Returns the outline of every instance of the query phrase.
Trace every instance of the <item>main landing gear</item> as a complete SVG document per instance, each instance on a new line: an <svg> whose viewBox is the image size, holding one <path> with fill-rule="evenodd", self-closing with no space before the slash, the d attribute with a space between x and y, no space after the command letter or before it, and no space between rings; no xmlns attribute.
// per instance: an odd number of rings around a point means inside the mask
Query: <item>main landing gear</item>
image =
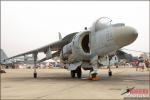
<svg viewBox="0 0 150 100"><path fill-rule="evenodd" d="M80 68L79 66L76 70L72 70L71 73L71 77L74 78L75 78L76 74L77 76L77 78L81 78L82 74L81 66Z"/></svg>

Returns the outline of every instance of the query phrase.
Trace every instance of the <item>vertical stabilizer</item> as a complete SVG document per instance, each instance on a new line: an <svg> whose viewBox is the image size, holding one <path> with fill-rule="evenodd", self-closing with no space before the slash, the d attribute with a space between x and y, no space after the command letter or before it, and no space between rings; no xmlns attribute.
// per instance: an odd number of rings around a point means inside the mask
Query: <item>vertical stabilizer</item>
<svg viewBox="0 0 150 100"><path fill-rule="evenodd" d="M5 52L1 49L0 50L0 63L3 63L3 60L7 58L8 58Z"/></svg>
<svg viewBox="0 0 150 100"><path fill-rule="evenodd" d="M62 36L60 32L58 32L59 36L59 40L63 39L62 38Z"/></svg>

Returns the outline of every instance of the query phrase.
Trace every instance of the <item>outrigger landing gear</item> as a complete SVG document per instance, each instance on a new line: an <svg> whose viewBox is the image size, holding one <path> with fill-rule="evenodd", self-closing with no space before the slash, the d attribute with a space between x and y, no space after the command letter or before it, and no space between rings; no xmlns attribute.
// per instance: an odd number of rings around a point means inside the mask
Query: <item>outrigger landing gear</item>
<svg viewBox="0 0 150 100"><path fill-rule="evenodd" d="M37 78L36 65L37 57L37 53L35 53L33 54L34 60L34 70L33 77L36 78Z"/></svg>
<svg viewBox="0 0 150 100"><path fill-rule="evenodd" d="M76 70L72 70L71 73L71 77L74 78L75 78L75 77L77 73L77 78L81 78L82 74L81 66L80 68L79 66Z"/></svg>
<svg viewBox="0 0 150 100"><path fill-rule="evenodd" d="M108 72L108 76L112 76L112 72L110 68L110 62L111 58L109 58L109 61L108 70L109 68Z"/></svg>
<svg viewBox="0 0 150 100"><path fill-rule="evenodd" d="M110 68L110 66L107 68L109 68L108 72L108 76L112 76L112 72Z"/></svg>
<svg viewBox="0 0 150 100"><path fill-rule="evenodd" d="M34 78L37 78L37 73L34 73Z"/></svg>
<svg viewBox="0 0 150 100"><path fill-rule="evenodd" d="M34 73L33 74L34 78L37 78L37 75L36 68L34 68Z"/></svg>

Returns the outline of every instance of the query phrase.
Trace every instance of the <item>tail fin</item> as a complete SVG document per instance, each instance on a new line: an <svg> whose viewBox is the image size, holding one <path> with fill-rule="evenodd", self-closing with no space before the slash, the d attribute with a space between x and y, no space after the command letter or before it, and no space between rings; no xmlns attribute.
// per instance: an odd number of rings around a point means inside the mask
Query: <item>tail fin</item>
<svg viewBox="0 0 150 100"><path fill-rule="evenodd" d="M8 57L4 51L2 50L4 49L0 49L0 63L4 63L4 61L3 60L8 58Z"/></svg>
<svg viewBox="0 0 150 100"><path fill-rule="evenodd" d="M62 38L62 36L60 32L58 32L59 36L59 40L63 39Z"/></svg>

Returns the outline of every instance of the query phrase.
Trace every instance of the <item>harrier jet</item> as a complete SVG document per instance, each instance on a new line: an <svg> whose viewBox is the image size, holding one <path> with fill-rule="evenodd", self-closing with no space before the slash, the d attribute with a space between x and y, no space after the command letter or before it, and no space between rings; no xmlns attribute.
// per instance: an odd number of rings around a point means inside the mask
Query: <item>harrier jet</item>
<svg viewBox="0 0 150 100"><path fill-rule="evenodd" d="M128 45L135 41L138 35L137 31L132 27L128 26L127 27L124 23L120 23L112 24L112 20L106 17L101 17L94 22L91 27L87 29L86 27L84 31L83 31L72 33L62 38L60 34L59 33L60 40L37 49L20 54L16 55L5 60L13 59L22 56L33 55L34 59L34 71L33 75L35 79L37 77L36 66L37 63L50 59L54 57L59 56L61 60L60 60L68 70L70 70L72 78L76 77L81 78L82 76L82 72L81 68L85 70L90 70L90 74L92 78L95 78L97 74L97 70L100 62L100 59L107 56L111 59L111 55L112 55L118 50L123 47ZM41 52L45 53L45 57L39 60L37 60L37 54Z"/></svg>
<svg viewBox="0 0 150 100"><path fill-rule="evenodd" d="M28 57L28 56L20 58L14 59L10 59L5 61L4 59L8 59L8 57L2 48L1 50L0 48L0 65L4 65L5 67L6 68L10 68L8 67L12 68L15 67L15 64L33 64L33 57Z"/></svg>

